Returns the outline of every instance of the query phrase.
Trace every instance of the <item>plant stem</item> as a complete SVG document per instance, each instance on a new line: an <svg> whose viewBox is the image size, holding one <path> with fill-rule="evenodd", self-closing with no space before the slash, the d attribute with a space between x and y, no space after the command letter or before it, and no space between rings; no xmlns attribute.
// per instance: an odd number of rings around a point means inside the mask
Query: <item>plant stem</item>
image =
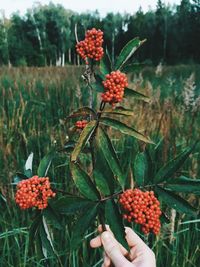
<svg viewBox="0 0 200 267"><path fill-rule="evenodd" d="M122 193L124 192L122 191L115 193L111 195L101 199L100 201L102 202L113 198L121 194Z"/></svg>
<svg viewBox="0 0 200 267"><path fill-rule="evenodd" d="M102 214L99 214L99 220L102 227L102 230L103 232L107 230L106 227L104 218Z"/></svg>

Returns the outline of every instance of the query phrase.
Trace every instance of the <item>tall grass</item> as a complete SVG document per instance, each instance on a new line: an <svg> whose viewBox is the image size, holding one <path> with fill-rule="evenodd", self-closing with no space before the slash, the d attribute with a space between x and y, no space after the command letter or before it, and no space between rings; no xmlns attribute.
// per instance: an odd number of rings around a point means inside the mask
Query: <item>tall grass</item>
<svg viewBox="0 0 200 267"><path fill-rule="evenodd" d="M0 68L0 200L0 266L46 266L44 261L38 261L34 243L29 240L29 227L35 214L28 211L20 211L14 202L14 191L13 178L16 172L22 170L25 160L30 152L34 152L34 170L39 161L52 146L63 147L69 135L69 129L74 123L64 120L72 110L88 104L88 89L81 78L83 68L70 66L65 68ZM157 145L151 150L157 160L157 165L162 166L171 156L175 156L181 148L192 143L200 137L200 119L197 112L185 109L183 92L186 80L193 74L195 83L194 102L200 93L200 66L177 66L173 67L165 67L157 74L154 68L146 68L140 73L133 73L129 78L131 87L150 96L152 100L149 104L139 103L135 101L125 100L123 104L133 109L134 115L132 119L127 119L127 123L133 125L137 129L151 136ZM156 254L157 266L191 267L197 266L200 261L199 232L200 224L198 220L191 222L189 217L175 214L173 225L169 223L165 225L159 238L149 241ZM61 219L62 231L54 231L55 246L63 265L76 267L83 266L101 266L101 251L89 249L89 240L95 233L96 221L90 229L79 251L73 252L69 251L69 242L74 216ZM72 190L72 183L69 172L68 155L62 152L51 168L51 177L54 184L63 189ZM113 132L113 142L120 156L126 155L123 159L124 169L126 168L126 159L128 150L134 157L134 153L138 148L138 142L128 139L121 140L121 135ZM192 177L200 177L200 153L196 152L185 164L184 173ZM189 201L198 207L198 199L190 195ZM56 266L55 259L49 259L49 266ZM167 214L172 217L170 209ZM187 224L182 224L185 220Z"/></svg>

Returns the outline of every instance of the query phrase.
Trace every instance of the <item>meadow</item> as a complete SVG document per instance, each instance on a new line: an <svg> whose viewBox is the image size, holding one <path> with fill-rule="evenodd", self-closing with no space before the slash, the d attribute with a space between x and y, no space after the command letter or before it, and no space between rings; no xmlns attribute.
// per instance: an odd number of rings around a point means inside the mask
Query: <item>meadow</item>
<svg viewBox="0 0 200 267"><path fill-rule="evenodd" d="M88 105L89 91L81 76L85 68L74 66L67 66L63 68L50 67L46 68L0 68L0 203L0 266L24 266L46 266L44 262L37 259L36 246L29 234L29 230L34 214L28 211L21 211L14 202L15 185L14 181L17 172L22 172L25 161L30 153L34 152L34 168L36 168L40 160L51 147L56 147L61 152L58 159L54 162L50 172L53 183L62 190L72 191L72 181L69 171L69 157L64 148L70 134L70 130L75 121L66 119L71 112L81 106ZM146 67L129 75L130 87L151 97L150 103L142 103L136 100L132 102L124 99L124 105L134 110L134 116L126 122L151 137L155 144L150 146L150 150L157 165L161 166L172 157L176 156L179 151L198 140L200 135L200 65L191 65L164 66L160 65L156 68L152 67ZM156 255L158 267L166 266L181 267L197 267L200 260L200 248L199 243L200 233L200 220L181 215L168 208L167 213L169 220L163 227L161 233L157 238L146 240L153 249ZM54 237L56 250L62 266L84 267L91 266L101 266L101 250L92 251L89 247L89 239L96 234L96 221L93 228L89 229L80 250L70 252L69 243L74 216L67 216L60 221L61 225L54 225L55 229L52 233ZM125 155L123 164L126 169L126 158L130 152L133 158L140 145L138 141L127 138L121 139L117 134L113 132L113 142L119 155ZM181 172L188 177L200 178L200 145L198 144L194 152L186 162ZM191 195L186 197L193 206L199 209L199 200L197 196ZM56 266L53 258L49 260L48 266ZM96 106L98 102L98 95L95 91L94 96Z"/></svg>

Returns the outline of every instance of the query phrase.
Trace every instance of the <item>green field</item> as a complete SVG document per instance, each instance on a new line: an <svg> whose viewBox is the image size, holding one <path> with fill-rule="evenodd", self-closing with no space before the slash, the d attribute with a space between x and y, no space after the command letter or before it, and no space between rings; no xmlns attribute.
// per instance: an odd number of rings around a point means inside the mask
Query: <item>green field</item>
<svg viewBox="0 0 200 267"><path fill-rule="evenodd" d="M58 150L62 150L67 140L75 120L65 120L71 111L81 106L88 105L89 91L80 75L85 71L83 67L70 66L63 68L0 68L0 204L0 266L30 267L49 266L56 266L57 259L50 258L47 266L43 260L37 260L35 241L29 237L29 228L36 213L28 211L21 211L14 202L15 185L13 183L16 172L22 172L25 161L30 153L34 152L34 169L36 169L40 160L51 148L56 146ZM132 73L129 77L130 87L151 97L151 102L145 104L138 101L130 102L126 98L122 104L134 110L134 116L127 120L127 124L132 125L150 137L155 142L155 146L151 145L151 151L158 166L160 166L184 148L198 140L200 135L200 65L179 65L179 66L155 68L146 66L141 72ZM167 209L166 213L171 221L164 225L159 237L146 240L153 249L156 255L158 267L197 267L200 261L200 221L174 212L174 210ZM65 216L60 221L60 225L52 225L55 247L62 266L84 267L91 266L101 266L101 250L94 251L89 248L89 241L95 232L98 222L94 222L94 227L90 229L79 251L70 251L69 242L74 220L74 216ZM54 185L62 190L73 193L72 181L69 171L69 155L62 151L53 164L49 175ZM198 144L193 154L186 162L182 171L184 175L194 178L200 178L200 145ZM114 145L119 155L127 155L127 150L133 154L139 147L138 141L126 138L122 140L116 133L112 132ZM199 200L195 195L185 196L194 207L199 208ZM98 104L98 94L94 92L94 105ZM126 156L123 163L126 167Z"/></svg>

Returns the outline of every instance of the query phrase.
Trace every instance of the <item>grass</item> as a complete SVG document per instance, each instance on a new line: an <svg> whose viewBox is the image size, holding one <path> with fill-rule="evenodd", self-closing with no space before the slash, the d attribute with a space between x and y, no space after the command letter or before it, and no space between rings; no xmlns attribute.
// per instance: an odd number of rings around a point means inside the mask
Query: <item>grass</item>
<svg viewBox="0 0 200 267"><path fill-rule="evenodd" d="M21 212L14 202L14 188L13 181L16 171L22 171L25 160L30 152L34 152L34 169L36 169L39 161L52 146L63 147L70 133L69 129L74 123L64 120L72 110L88 104L89 91L81 78L83 68L70 66L65 68L0 68L0 205L0 266L35 266L46 266L45 260L39 261L36 253L37 247L29 238L29 228L35 214L29 211ZM200 137L200 119L198 114L185 109L182 93L187 79L194 73L196 87L194 91L194 101L200 93L200 66L193 66L184 66L164 67L160 74L156 76L154 68L145 68L142 72L130 75L129 79L131 87L150 96L152 100L149 104L140 103L136 101L125 100L123 104L133 109L134 117L125 121L150 136L158 144L152 150L159 166L178 153L180 149L192 143ZM197 266L200 260L199 233L200 224L199 220L193 221L188 217L175 214L174 224L170 223L164 225L160 237L155 240L148 239L156 254L157 266L190 267ZM56 228L54 230L55 247L63 266L83 267L92 266L101 266L101 250L92 251L89 247L89 241L96 233L94 232L97 222L90 229L79 251L71 252L69 248L69 240L74 220L74 216L61 219L62 231ZM54 163L51 170L51 175L53 183L68 191L72 190L72 182L69 174L68 157L64 152ZM129 151L134 154L138 149L138 142L127 140L121 140L121 136L113 132L113 142L120 156L126 155ZM184 173L191 177L200 177L200 167L199 162L200 158L199 149L197 150L184 166ZM198 199L193 196L186 196L193 205L198 207ZM49 259L48 266L56 266L55 259ZM171 210L167 210L168 215L172 218ZM126 164L123 160L124 168Z"/></svg>

